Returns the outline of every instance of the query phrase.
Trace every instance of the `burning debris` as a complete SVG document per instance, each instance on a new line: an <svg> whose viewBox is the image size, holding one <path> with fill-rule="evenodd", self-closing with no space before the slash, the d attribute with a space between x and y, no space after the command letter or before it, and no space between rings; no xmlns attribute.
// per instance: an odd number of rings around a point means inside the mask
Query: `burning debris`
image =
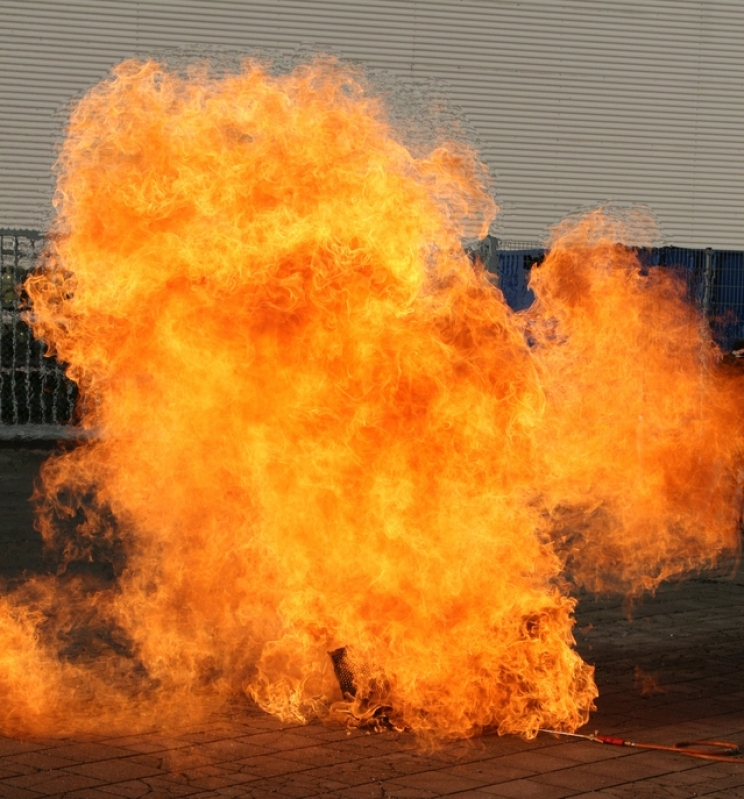
<svg viewBox="0 0 744 799"><path fill-rule="evenodd" d="M155 62L126 61L75 106L57 166L56 219L41 268L28 282L34 330L65 363L83 393L80 423L94 438L44 465L38 499L41 534L65 550L61 569L99 553L119 553L109 583L87 589L76 577L38 578L3 598L0 730L7 733L139 727L205 711L241 692L284 719L370 714L432 738L472 735L487 727L531 737L541 728L573 731L587 721L597 693L592 670L574 651L572 586L639 593L738 549L736 467L744 450L740 377L717 369L720 356L669 273L644 274L628 248L622 221L600 210L555 230L549 254L533 278L534 308L515 314L461 247L463 238L485 232L495 212L485 169L469 147L448 140L417 156L402 144L383 107L356 71L325 58L277 76L253 60L233 74L217 75L204 66L177 73ZM62 658L59 641L79 627L114 630L92 658ZM75 538L60 535L60 524L75 519Z"/></svg>

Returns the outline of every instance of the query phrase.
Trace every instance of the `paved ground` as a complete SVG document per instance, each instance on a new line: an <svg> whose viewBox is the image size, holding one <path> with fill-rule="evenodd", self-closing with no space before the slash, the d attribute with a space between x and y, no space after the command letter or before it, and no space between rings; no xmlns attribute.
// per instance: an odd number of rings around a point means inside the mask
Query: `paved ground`
<svg viewBox="0 0 744 799"><path fill-rule="evenodd" d="M744 796L744 764L707 762L678 755L542 736L534 742L491 736L449 745L434 753L422 753L411 735L390 732L369 734L316 724L303 727L282 724L246 703L192 729L115 738L77 738L61 740L0 740L0 799L28 799L53 796L80 799L159 797L264 797L293 798L321 796L335 799L457 797L461 799L527 799L667 797L673 799L704 796L731 799ZM732 578L710 575L668 587L636 609L629 621L619 601L582 601L578 614L579 650L596 667L601 696L589 729L634 740L670 744L695 738L731 739L744 746L744 628L744 570ZM25 569L42 568L41 552L26 503L43 452L0 449L0 573L10 577Z"/></svg>

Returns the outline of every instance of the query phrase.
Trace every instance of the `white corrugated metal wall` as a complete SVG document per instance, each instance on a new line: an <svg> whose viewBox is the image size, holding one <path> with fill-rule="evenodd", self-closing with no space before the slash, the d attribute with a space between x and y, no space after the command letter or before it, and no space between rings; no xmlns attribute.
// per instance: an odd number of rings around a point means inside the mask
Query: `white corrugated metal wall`
<svg viewBox="0 0 744 799"><path fill-rule="evenodd" d="M105 75L110 65L127 56L156 53L158 49L201 43L237 48L271 47L291 51L304 41L402 76L439 80L479 134L483 157L496 176L498 200L503 209L496 231L505 239L540 240L548 226L576 208L608 200L648 203L659 218L666 241L682 246L744 249L744 151L740 130L744 114L744 3L739 0L445 0L209 0L1 0L3 41L0 62L0 227L41 227L49 215L54 142L61 130L59 108Z"/></svg>

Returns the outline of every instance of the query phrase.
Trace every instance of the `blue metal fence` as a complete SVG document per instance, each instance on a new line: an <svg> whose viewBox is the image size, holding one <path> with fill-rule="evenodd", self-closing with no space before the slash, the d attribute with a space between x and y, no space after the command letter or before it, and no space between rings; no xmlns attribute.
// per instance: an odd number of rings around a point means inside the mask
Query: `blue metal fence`
<svg viewBox="0 0 744 799"><path fill-rule="evenodd" d="M673 270L683 278L686 284L688 299L702 310L709 321L714 338L722 349L730 350L736 340L744 339L744 252L707 249L692 249L669 246L640 251L639 256L642 265L649 268L657 267ZM491 239L490 246L481 250L490 256L483 259L487 269L494 274L496 281L511 309L521 310L530 306L534 300L534 294L529 288L529 276L532 269L541 263L546 251L540 248L506 249L495 239Z"/></svg>
<svg viewBox="0 0 744 799"><path fill-rule="evenodd" d="M713 300L709 313L715 335L724 348L730 348L736 340L744 339L744 253L731 251L718 251L714 253L713 272Z"/></svg>

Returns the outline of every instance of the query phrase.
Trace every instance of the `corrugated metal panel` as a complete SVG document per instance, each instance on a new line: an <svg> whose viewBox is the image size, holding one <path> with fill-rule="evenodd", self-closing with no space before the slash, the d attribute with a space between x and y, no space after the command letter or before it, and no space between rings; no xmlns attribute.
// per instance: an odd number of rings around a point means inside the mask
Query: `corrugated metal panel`
<svg viewBox="0 0 744 799"><path fill-rule="evenodd" d="M309 41L375 68L385 68L406 79L434 79L469 119L495 178L502 213L495 232L509 239L540 240L548 226L576 208L608 200L647 203L656 211L666 240L680 245L744 249L742 198L744 151L739 140L744 101L741 85L744 60L744 4L736 0L430 0L369 0L363 3L338 0L152 0L143 3L132 0L3 0L4 47L0 53L0 225L26 227L44 225L51 194L50 163L63 125L59 109L106 74L110 65L124 57L192 44L214 44L241 50L266 47L289 52Z"/></svg>

